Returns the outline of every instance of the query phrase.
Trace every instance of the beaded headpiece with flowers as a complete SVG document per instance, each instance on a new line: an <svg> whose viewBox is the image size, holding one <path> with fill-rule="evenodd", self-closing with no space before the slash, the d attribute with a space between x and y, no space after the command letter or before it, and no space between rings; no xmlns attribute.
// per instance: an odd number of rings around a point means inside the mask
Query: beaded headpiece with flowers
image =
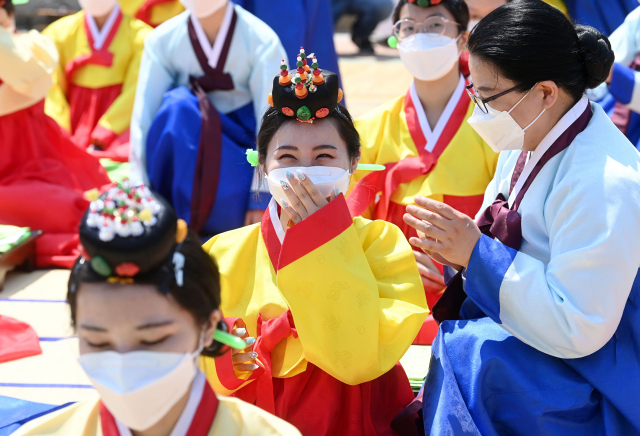
<svg viewBox="0 0 640 436"><path fill-rule="evenodd" d="M163 290L172 279L181 287L183 280L184 255L180 251L181 243L185 240L188 230L186 223L178 218L172 207L164 199L144 185L135 187L126 180L114 186L91 203L80 224L81 257L74 268L72 275L76 274L83 268L92 270L93 281L106 281L110 283L157 283Z"/></svg>
<svg viewBox="0 0 640 436"><path fill-rule="evenodd" d="M441 0L408 0L408 2L416 5L420 7L429 7L434 6L439 4L443 1Z"/></svg>
<svg viewBox="0 0 640 436"><path fill-rule="evenodd" d="M281 75L274 77L272 93L268 97L269 104L287 117L294 117L301 122L311 123L316 119L321 119L333 112L339 111L338 104L342 99L342 91L339 87L339 80L336 74L319 68L317 59L314 54L306 55L304 48L301 48L296 63L297 69L289 71L284 59L281 63ZM309 65L308 59L311 59L311 65Z"/></svg>

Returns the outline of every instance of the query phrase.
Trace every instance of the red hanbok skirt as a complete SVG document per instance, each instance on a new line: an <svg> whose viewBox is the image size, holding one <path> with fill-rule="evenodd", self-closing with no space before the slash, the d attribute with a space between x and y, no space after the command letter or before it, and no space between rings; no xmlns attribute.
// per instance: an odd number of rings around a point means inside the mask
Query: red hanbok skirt
<svg viewBox="0 0 640 436"><path fill-rule="evenodd" d="M97 124L121 93L122 89L121 84L98 88L88 88L71 84L69 88L69 98L72 138L75 144L80 148L99 158L107 158L120 162L128 162L130 150L129 128L119 135ZM94 139L104 145L105 149L90 149Z"/></svg>
<svg viewBox="0 0 640 436"><path fill-rule="evenodd" d="M84 192L110 183L106 172L97 159L74 145L69 136L57 123L44 113L44 100L28 108L0 117L0 147L2 154L0 161L0 224L29 227L33 230L41 230L45 233L37 241L37 267L71 267L78 254L78 224L89 204L84 197Z"/></svg>

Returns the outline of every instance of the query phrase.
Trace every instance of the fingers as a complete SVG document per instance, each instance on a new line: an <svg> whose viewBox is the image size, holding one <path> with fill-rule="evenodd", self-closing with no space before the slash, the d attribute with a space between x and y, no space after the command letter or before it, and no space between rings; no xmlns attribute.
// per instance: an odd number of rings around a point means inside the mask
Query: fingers
<svg viewBox="0 0 640 436"><path fill-rule="evenodd" d="M410 244L416 247L421 249L426 252L430 252L432 251L438 253L443 250L444 246L441 242L437 241L428 240L421 239L414 237L409 239Z"/></svg>
<svg viewBox="0 0 640 436"><path fill-rule="evenodd" d="M422 278L434 283L441 287L445 286L444 280L444 276L438 272L434 272L427 269L423 265L418 264L418 270Z"/></svg>
<svg viewBox="0 0 640 436"><path fill-rule="evenodd" d="M237 370L242 372L243 371L253 371L259 368L258 364L252 363L242 363L238 364L235 364L234 367Z"/></svg>
<svg viewBox="0 0 640 436"><path fill-rule="evenodd" d="M318 208L325 206L328 202L317 187L313 183L309 177L300 170L296 170L296 176L298 182L308 195L311 200L312 200L314 205ZM297 192L295 184L294 185L294 190Z"/></svg>
<svg viewBox="0 0 640 436"><path fill-rule="evenodd" d="M437 294L443 292L445 286L436 282L430 280L424 277L421 277L423 285L425 292L433 294Z"/></svg>
<svg viewBox="0 0 640 436"><path fill-rule="evenodd" d="M417 205L436 213L441 216L448 219L452 219L456 218L458 212L451 207L439 201L424 197L415 197L414 201L415 201Z"/></svg>
<svg viewBox="0 0 640 436"><path fill-rule="evenodd" d="M242 353L238 353L232 356L232 360L233 364L248 363L254 363L254 362L258 356L258 352L246 352Z"/></svg>
<svg viewBox="0 0 640 436"><path fill-rule="evenodd" d="M414 228L418 231L422 232L427 238L432 238L438 240L442 240L446 238L447 233L443 230L439 228L428 222L419 219L408 213L405 213L403 217L404 222Z"/></svg>
<svg viewBox="0 0 640 436"><path fill-rule="evenodd" d="M426 221L442 230L446 230L450 225L450 220L442 216L435 212L413 205L409 205L406 209L406 212L411 215L420 220Z"/></svg>
<svg viewBox="0 0 640 436"><path fill-rule="evenodd" d="M438 273L439 273L439 271L429 256L429 255L421 251L418 251L414 250L414 255L418 264L420 264L427 269L433 272Z"/></svg>
<svg viewBox="0 0 640 436"><path fill-rule="evenodd" d="M287 182L283 180L280 180L281 186L285 193L287 205L291 207L296 213L300 218L300 220L307 218L310 215L305 206L301 201L298 196ZM293 218L289 217L293 220Z"/></svg>
<svg viewBox="0 0 640 436"><path fill-rule="evenodd" d="M280 202L282 206L291 220L296 224L302 221L303 218L301 216L285 199L281 199Z"/></svg>

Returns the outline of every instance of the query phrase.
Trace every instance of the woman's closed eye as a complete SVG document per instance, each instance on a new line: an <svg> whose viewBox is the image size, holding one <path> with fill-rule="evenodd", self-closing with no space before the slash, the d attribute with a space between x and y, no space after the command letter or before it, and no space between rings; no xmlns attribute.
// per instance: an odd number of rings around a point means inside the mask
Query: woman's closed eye
<svg viewBox="0 0 640 436"><path fill-rule="evenodd" d="M290 159L296 160L298 159L294 156L290 154L281 154L277 159L277 160Z"/></svg>
<svg viewBox="0 0 640 436"><path fill-rule="evenodd" d="M171 335L167 335L157 340L149 341L141 341L141 344L147 346L153 346L158 345L162 343L168 339Z"/></svg>
<svg viewBox="0 0 640 436"><path fill-rule="evenodd" d="M335 156L332 155L327 153L322 153L316 157L316 159L320 159L324 158L335 159Z"/></svg>
<svg viewBox="0 0 640 436"><path fill-rule="evenodd" d="M85 340L86 342L90 347L95 348L105 348L111 345L110 344L109 342L91 342L90 340L86 339Z"/></svg>

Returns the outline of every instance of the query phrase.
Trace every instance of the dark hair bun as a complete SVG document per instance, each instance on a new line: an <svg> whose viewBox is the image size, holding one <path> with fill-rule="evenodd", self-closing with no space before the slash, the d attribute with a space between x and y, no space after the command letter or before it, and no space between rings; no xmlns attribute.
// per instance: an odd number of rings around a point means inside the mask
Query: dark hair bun
<svg viewBox="0 0 640 436"><path fill-rule="evenodd" d="M591 26L577 25L576 30L578 37L580 49L583 54L585 67L587 74L587 89L594 89L606 80L610 73L611 68L614 62L614 53L607 37Z"/></svg>

